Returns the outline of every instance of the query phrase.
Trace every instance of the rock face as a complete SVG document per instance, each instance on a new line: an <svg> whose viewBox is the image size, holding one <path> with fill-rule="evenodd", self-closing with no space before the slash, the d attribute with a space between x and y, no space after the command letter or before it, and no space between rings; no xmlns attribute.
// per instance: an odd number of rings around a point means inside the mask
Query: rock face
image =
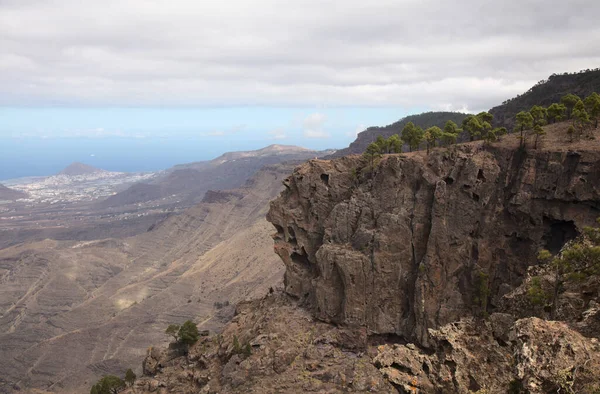
<svg viewBox="0 0 600 394"><path fill-rule="evenodd" d="M428 353L411 344L406 345L386 344L378 347L373 361L387 379L403 392L444 393L465 393L475 392L498 393L518 393L593 392L599 388L597 372L600 368L600 345L597 339L589 339L571 330L563 322L547 321L536 318L520 319L508 328L508 343L497 337L493 321L476 321L469 319L444 326L437 330L431 330L431 336L437 349L435 353Z"/></svg>
<svg viewBox="0 0 600 394"><path fill-rule="evenodd" d="M540 246L557 252L566 241L575 237L583 226L590 225L600 213L600 151L592 149L570 152L551 148L525 151L506 144L484 148L480 142L432 152L428 157L422 152L405 155L386 155L373 170L359 157L345 157L330 161L312 160L298 168L284 182L286 189L271 205L267 218L276 226L275 250L286 265L285 289L288 294L301 299L314 309L315 316L323 321L366 327L370 334L397 334L427 348L436 345L430 331L466 316L483 315L497 311L501 297L520 285Z"/></svg>

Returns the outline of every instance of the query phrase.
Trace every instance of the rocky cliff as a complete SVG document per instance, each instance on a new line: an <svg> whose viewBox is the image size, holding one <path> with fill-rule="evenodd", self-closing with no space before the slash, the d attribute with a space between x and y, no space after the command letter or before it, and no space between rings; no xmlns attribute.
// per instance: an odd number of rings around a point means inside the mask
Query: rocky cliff
<svg viewBox="0 0 600 394"><path fill-rule="evenodd" d="M558 280L551 265L536 263L536 253L541 246L556 252L600 216L600 145L595 140L565 145L562 126L552 126L544 148L521 150L513 137L488 147L479 142L433 151L428 157L423 151L404 155L386 155L372 168L358 155L332 160L312 160L300 166L284 181L285 189L271 204L267 218L275 225L275 250L285 264L284 293L274 292L259 300L238 304L235 316L221 334L203 337L183 355L173 343L168 349L148 349L143 376L128 393L248 393L348 392L409 393L596 393L600 388L600 345L598 341L600 322L600 279L594 273L583 282L564 284L556 303L556 321L549 321L545 306L534 307L528 294L533 276L548 291Z"/></svg>
<svg viewBox="0 0 600 394"><path fill-rule="evenodd" d="M595 146L571 151L554 148L522 151L509 142L485 148L479 143L461 145L449 150L438 150L427 156L421 152L408 155L386 155L375 168L369 168L360 157L351 156L329 161L313 160L296 169L284 182L285 190L271 205L267 218L276 226L275 250L286 265L285 289L288 294L303 300L320 320L351 326L366 327L369 334L395 334L426 347L434 346L430 330L469 316L484 316L499 310L500 298L521 284L540 247L557 252L566 241L576 236L585 225L590 225L600 214L600 152Z"/></svg>

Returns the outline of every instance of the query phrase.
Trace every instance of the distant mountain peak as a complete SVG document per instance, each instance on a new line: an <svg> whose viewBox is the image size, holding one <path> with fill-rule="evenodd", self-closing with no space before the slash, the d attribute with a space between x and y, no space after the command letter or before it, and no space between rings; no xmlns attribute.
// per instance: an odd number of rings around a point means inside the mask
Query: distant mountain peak
<svg viewBox="0 0 600 394"><path fill-rule="evenodd" d="M265 147L261 149L257 150L257 152L279 152L300 151L309 151L310 149L298 146L292 145L272 144L270 145Z"/></svg>
<svg viewBox="0 0 600 394"><path fill-rule="evenodd" d="M58 175L63 175L74 176L91 174L105 172L105 170L99 169L89 165L82 163L78 162L74 162L68 166L60 172L59 171Z"/></svg>

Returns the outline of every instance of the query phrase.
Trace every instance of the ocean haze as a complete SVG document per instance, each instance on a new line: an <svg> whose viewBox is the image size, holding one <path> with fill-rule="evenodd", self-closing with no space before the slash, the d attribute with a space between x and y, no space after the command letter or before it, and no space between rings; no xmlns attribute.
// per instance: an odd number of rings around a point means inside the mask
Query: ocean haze
<svg viewBox="0 0 600 394"><path fill-rule="evenodd" d="M0 158L0 180L4 180L30 176L44 176L56 174L72 162L77 161L110 171L135 172L155 171L167 168L175 164L193 161L205 160L219 155L215 148L202 144L202 140L168 139L153 139L143 140L132 138L118 138L114 137L98 139L81 138L45 139L32 138L24 139L7 139L3 141Z"/></svg>
<svg viewBox="0 0 600 394"><path fill-rule="evenodd" d="M334 108L276 108L254 107L213 108L21 108L0 108L0 180L29 176L40 176L55 174L72 162L78 161L111 171L156 171L176 164L212 159L227 151L241 151L258 149L273 144L295 145L317 150L343 147L353 140L356 133L371 125L392 123L405 115L405 111L397 107L367 108L342 107ZM421 111L420 107L411 111Z"/></svg>

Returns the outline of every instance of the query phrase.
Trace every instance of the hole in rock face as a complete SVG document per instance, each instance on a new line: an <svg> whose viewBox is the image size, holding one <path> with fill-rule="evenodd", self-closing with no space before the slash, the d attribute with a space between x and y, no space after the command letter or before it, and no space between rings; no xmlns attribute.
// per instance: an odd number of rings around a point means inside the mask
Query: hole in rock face
<svg viewBox="0 0 600 394"><path fill-rule="evenodd" d="M483 169L479 169L477 177L477 179L484 181L486 180L483 172Z"/></svg>
<svg viewBox="0 0 600 394"><path fill-rule="evenodd" d="M312 271L312 265L305 254L300 254L296 252L292 252L290 256L291 259L293 263L299 266L304 269L311 271Z"/></svg>
<svg viewBox="0 0 600 394"><path fill-rule="evenodd" d="M481 390L481 387L474 378L470 375L469 376L469 391L474 392Z"/></svg>
<svg viewBox="0 0 600 394"><path fill-rule="evenodd" d="M285 239L284 238L284 231L283 227L280 226L276 224L273 224L277 232L276 239L281 240Z"/></svg>
<svg viewBox="0 0 600 394"><path fill-rule="evenodd" d="M474 201L479 202L480 198L480 196L478 194L474 193L473 193L472 197Z"/></svg>
<svg viewBox="0 0 600 394"><path fill-rule="evenodd" d="M428 363L423 362L422 364L422 368L425 373L428 374L430 373L430 370L428 365L426 364Z"/></svg>
<svg viewBox="0 0 600 394"><path fill-rule="evenodd" d="M567 242L574 239L578 236L578 231L573 221L567 221L544 218L544 227L546 228L546 232L543 238L546 248L553 254L557 254L564 245Z"/></svg>
<svg viewBox="0 0 600 394"><path fill-rule="evenodd" d="M327 174L321 174L320 177L321 181L323 181L328 187L329 185L329 175Z"/></svg>
<svg viewBox="0 0 600 394"><path fill-rule="evenodd" d="M295 232L294 232L293 228L288 226L288 233L289 237L288 242L295 245L296 244L297 244Z"/></svg>
<svg viewBox="0 0 600 394"><path fill-rule="evenodd" d="M454 179L450 177L446 177L444 180L447 185L452 185L454 183Z"/></svg>

